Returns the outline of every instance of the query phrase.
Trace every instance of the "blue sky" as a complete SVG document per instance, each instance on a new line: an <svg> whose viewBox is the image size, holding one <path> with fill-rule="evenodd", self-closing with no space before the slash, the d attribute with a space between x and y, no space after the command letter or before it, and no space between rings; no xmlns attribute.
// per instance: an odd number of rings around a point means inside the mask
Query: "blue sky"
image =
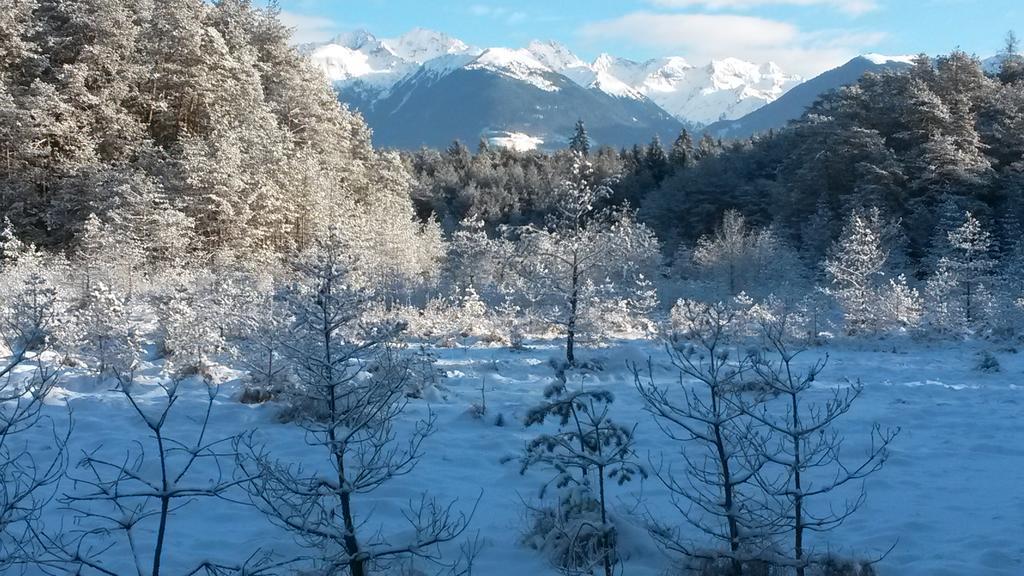
<svg viewBox="0 0 1024 576"><path fill-rule="evenodd" d="M892 55L925 52L938 55L958 47L984 57L998 52L1007 30L1014 29L1024 38L1024 0L469 0L279 0L287 22L295 27L298 41L322 41L341 31L363 27L380 37L394 37L416 27L440 30L477 46L521 46L533 39L554 40L564 43L588 61L603 52L636 59L670 55L684 56L696 65L714 58L733 56L755 61L776 61L788 71L806 75L815 74L842 63L858 53L875 52Z"/></svg>

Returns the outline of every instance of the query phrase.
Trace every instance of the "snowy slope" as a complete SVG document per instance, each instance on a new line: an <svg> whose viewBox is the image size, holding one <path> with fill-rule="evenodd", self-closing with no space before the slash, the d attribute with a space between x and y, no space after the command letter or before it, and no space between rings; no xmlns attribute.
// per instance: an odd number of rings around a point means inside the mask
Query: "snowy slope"
<svg viewBox="0 0 1024 576"><path fill-rule="evenodd" d="M861 511L829 535L811 534L810 546L816 551L883 560L875 567L879 574L895 576L1018 576L1024 572L1024 544L1019 537L1024 513L1024 427L1019 416L1024 399L1024 355L994 350L1005 371L987 375L972 370L980 344L925 345L887 340L877 348L833 346L807 351L804 363L828 353L831 361L816 383L815 400L828 401L833 390L862 379L865 391L840 426L847 440L842 451L851 460L868 450L872 424L902 427L885 467L867 482L867 499ZM437 432L424 443L424 460L408 475L398 477L373 494L358 496L357 509L367 531L402 536L404 507L425 490L445 502L457 498L454 509L468 511L480 499L466 539L479 535L482 546L472 573L493 576L559 574L540 554L520 542L527 523L524 504L538 504L540 486L552 476L539 468L520 475L518 456L525 442L551 427L526 429L521 422L528 409L538 403L554 375L548 361L560 353L551 343L535 342L524 351L485 347L437 349L442 382L429 400L413 400L397 426L401 438L417 420L431 414L437 418ZM167 572L182 573L201 559L235 562L259 549L279 560L310 552L250 506L207 497L175 511L168 527ZM658 342L626 341L601 349L584 351L584 360L602 363L604 370L587 374L584 385L614 392L613 419L636 428L641 461L683 467L678 444L667 440L643 408L626 361L652 362L656 381L679 393L677 377ZM72 369L66 384L50 398L44 414L59 424L66 421L65 400L74 411L74 433L70 450L77 457L87 451L118 460L140 440L152 451L150 434L121 396ZM645 512L683 530L682 536L704 543L707 537L686 525L658 479L608 486L624 560L623 573L633 576L664 575L672 563L645 532ZM324 465L324 457L308 446L302 428L276 420L274 405L246 406L236 401L243 373L219 369L225 380L214 408L208 438L215 439L249 431L277 457L315 469ZM168 427L174 437L191 439L207 396L206 386L195 378L183 384L184 395ZM27 431L27 444L42 461L52 454L53 444L47 425ZM70 525L69 512L52 500L42 516L47 526ZM212 463L202 462L189 477L188 485L202 485L219 477ZM135 570L122 545L107 554L119 574ZM469 405L480 400L480 385L486 388L487 417L481 421L469 415ZM139 525L139 542L148 547L156 530L155 518ZM160 394L140 394L145 410L156 410ZM857 497L859 483L831 497ZM147 377L159 371L159 360L141 367ZM81 490L67 481L59 492ZM580 375L571 375L570 385L580 386ZM443 551L456 556L458 542ZM500 413L505 425L494 425Z"/></svg>
<svg viewBox="0 0 1024 576"><path fill-rule="evenodd" d="M896 64L903 64L912 65L917 55L886 55L874 53L863 54L861 57L877 65Z"/></svg>
<svg viewBox="0 0 1024 576"><path fill-rule="evenodd" d="M592 64L588 64L575 55L565 46L555 42L547 42L533 41L526 49L552 70L566 76L581 87L595 89L615 97L643 100L644 95L614 73Z"/></svg>
<svg viewBox="0 0 1024 576"><path fill-rule="evenodd" d="M802 80L798 77L784 73L777 65L770 63L760 65L733 58L714 61L703 67L697 67L680 57L660 58L641 63L603 53L591 64L586 64L565 47L556 43L534 41L527 49L553 70L565 75L582 86L601 90L613 96L640 99L647 97L681 121L704 125L722 119L738 118L776 99Z"/></svg>
<svg viewBox="0 0 1024 576"><path fill-rule="evenodd" d="M392 39L379 39L365 30L361 30L345 33L326 43L301 45L299 50L308 55L312 62L324 72L330 81L339 87L358 86L362 89L377 93L384 93L398 82L430 64L436 70L439 64L449 61L451 56L478 55L480 51L442 33L417 28L400 37Z"/></svg>
<svg viewBox="0 0 1024 576"><path fill-rule="evenodd" d="M560 89L546 76L554 72L526 49L489 48L464 68L471 70L487 70L531 85L545 91L555 92Z"/></svg>
<svg viewBox="0 0 1024 576"><path fill-rule="evenodd" d="M797 76L786 74L774 63L756 64L733 58L714 61L705 66L698 67L679 57L660 58L641 63L602 54L593 64L594 69L617 78L639 93L645 95L671 114L683 120L704 125L723 119L738 118L778 98L802 80Z"/></svg>

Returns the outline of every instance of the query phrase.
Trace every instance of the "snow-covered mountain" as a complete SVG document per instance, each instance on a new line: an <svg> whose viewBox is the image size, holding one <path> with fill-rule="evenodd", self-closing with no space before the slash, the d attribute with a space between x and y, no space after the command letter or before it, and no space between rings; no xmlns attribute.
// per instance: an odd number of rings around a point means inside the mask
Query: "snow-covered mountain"
<svg viewBox="0 0 1024 576"><path fill-rule="evenodd" d="M315 65L322 69L330 81L340 88L357 90L364 95L375 97L383 93L403 79L431 63L435 65L451 56L476 55L479 51L443 33L422 29L415 29L397 39L379 39L365 30L346 32L325 43L303 45L298 48L309 57Z"/></svg>
<svg viewBox="0 0 1024 576"><path fill-rule="evenodd" d="M756 64L729 57L698 67L677 56L637 62L605 54L589 63L559 43L534 41L524 48L476 48L440 32L417 29L395 39L381 39L363 30L345 33L326 43L305 45L300 47L334 84L342 99L362 112L380 137L401 132L388 124L411 99L427 100L444 109L438 95L427 93L443 85L449 99L485 97L454 85L449 78L454 74L463 79L491 75L504 80L490 87L517 85L517 96L528 100L513 103L528 117L512 119L506 110L488 110L486 105L460 105L481 115L469 123L482 126L487 134L519 134L517 142L551 142L553 126L544 126L543 118L564 118L590 116L569 106L588 105L624 122L617 138L615 122L607 123L604 144L635 144L627 139L666 135L684 125L697 128L724 119L737 119L775 100L801 81L798 77L784 73L774 63ZM383 145L414 142L435 143L435 136L383 141ZM510 105L508 95L488 94L489 101ZM415 117L402 130L416 132ZM584 103L581 98L601 101ZM560 94L572 86L571 94Z"/></svg>
<svg viewBox="0 0 1024 576"><path fill-rule="evenodd" d="M552 55L545 62L556 71L564 74L584 86L596 87L612 95L635 98L646 97L683 122L704 125L720 120L738 118L776 99L801 81L800 77L784 73L775 63L756 64L733 58L714 61L705 66L694 66L682 57L669 57L650 60L642 63L603 54L590 64L582 62L564 47L554 43L540 43L534 42L528 49L536 54Z"/></svg>
<svg viewBox="0 0 1024 576"><path fill-rule="evenodd" d="M735 120L724 120L708 125L705 129L710 135L721 138L744 138L771 130L782 128L792 121L801 117L808 108L824 94L848 85L855 84L866 72L879 73L889 70L899 70L910 66L913 62L914 56L889 56L877 54L867 54L853 59L842 66L826 72L799 85L775 100Z"/></svg>
<svg viewBox="0 0 1024 576"><path fill-rule="evenodd" d="M798 77L786 74L773 64L755 64L736 59L726 59L697 67L678 57L667 57L640 63L604 54L593 62L585 62L559 43L534 41L522 49L491 48L479 50L443 33L421 29L416 29L396 39L379 39L363 30L343 34L326 43L301 47L327 74L331 81L350 84L359 81L366 85L386 89L434 59L445 56L460 55L485 58L475 65L507 70L512 74L535 80L534 70L563 74L582 87L600 89L613 96L639 99L646 96L683 121L702 123L740 116L759 106L775 99L799 81Z"/></svg>

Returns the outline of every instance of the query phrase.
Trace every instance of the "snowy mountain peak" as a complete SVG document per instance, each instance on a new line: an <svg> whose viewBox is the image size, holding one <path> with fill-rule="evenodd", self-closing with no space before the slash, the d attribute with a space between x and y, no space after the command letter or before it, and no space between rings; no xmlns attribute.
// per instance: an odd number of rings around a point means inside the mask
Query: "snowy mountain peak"
<svg viewBox="0 0 1024 576"><path fill-rule="evenodd" d="M489 70L508 77L528 83L544 91L557 91L558 87L546 77L554 71L539 60L527 49L499 48L488 48L465 68L472 70Z"/></svg>
<svg viewBox="0 0 1024 576"><path fill-rule="evenodd" d="M421 28L416 28L395 39L390 39L385 41L386 46L398 57L418 64L422 64L430 60L444 55L465 53L473 50L465 43L444 33Z"/></svg>
<svg viewBox="0 0 1024 576"><path fill-rule="evenodd" d="M534 40L528 45L527 49L536 59L544 64L551 69L559 72L571 68L586 67L587 65L564 45L553 41L542 41Z"/></svg>
<svg viewBox="0 0 1024 576"><path fill-rule="evenodd" d="M378 48L380 44L379 40L371 33L363 29L352 30L354 31L343 32L325 44L339 46L353 50L361 50L369 46L373 48Z"/></svg>

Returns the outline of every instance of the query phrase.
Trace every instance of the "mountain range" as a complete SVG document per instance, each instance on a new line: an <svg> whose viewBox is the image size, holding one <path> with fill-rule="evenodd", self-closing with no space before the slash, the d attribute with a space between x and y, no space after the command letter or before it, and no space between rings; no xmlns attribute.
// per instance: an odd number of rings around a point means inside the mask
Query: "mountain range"
<svg viewBox="0 0 1024 576"><path fill-rule="evenodd" d="M678 55L638 62L604 53L591 62L583 61L561 43L535 41L523 48L478 48L438 31L415 29L399 38L383 39L363 30L344 33L325 43L300 45L300 49L328 76L342 101L360 112L373 130L376 145L395 148L444 147L456 139L473 145L479 140L519 149L552 149L564 146L577 120L583 119L595 143L626 147L658 137L669 142L684 128L722 138L741 138L787 125L824 93L857 81L863 74L910 66L911 57L867 54L809 80L787 73L773 62L755 63L728 57L697 67Z"/></svg>

